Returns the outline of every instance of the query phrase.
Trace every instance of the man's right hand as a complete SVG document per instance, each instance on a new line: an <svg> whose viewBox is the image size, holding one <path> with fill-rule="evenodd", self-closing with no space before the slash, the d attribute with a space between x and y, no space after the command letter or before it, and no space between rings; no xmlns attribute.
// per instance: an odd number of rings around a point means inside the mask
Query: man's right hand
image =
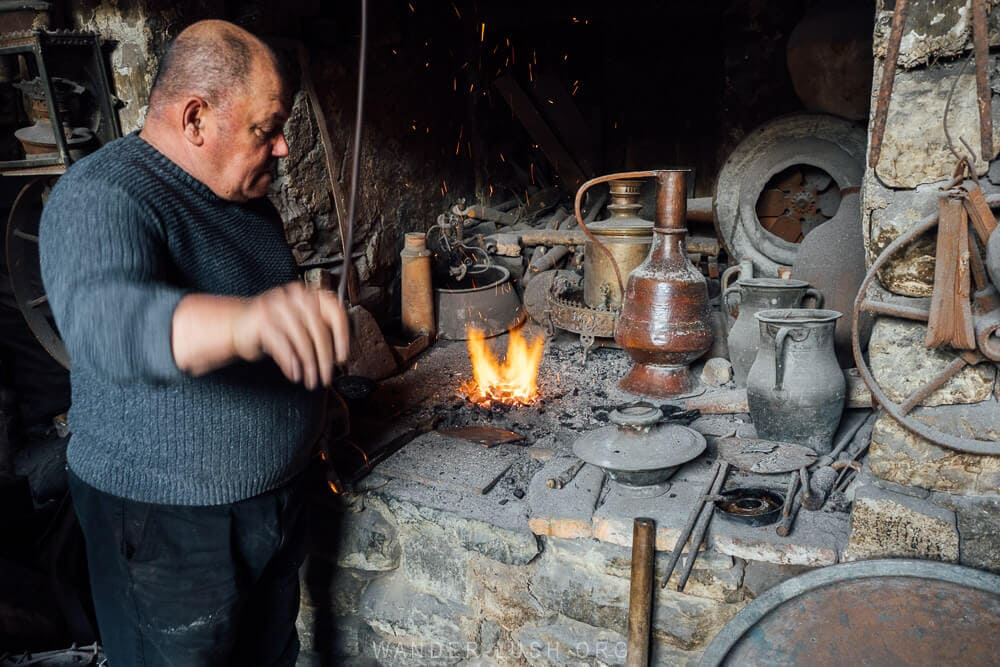
<svg viewBox="0 0 1000 667"><path fill-rule="evenodd" d="M346 362L349 352L349 326L346 310L335 294L320 290L312 290L296 282L277 287L250 299L195 294L184 297L175 309L172 325L172 349L177 367L193 376L201 375L238 360L255 361L266 355L272 357L287 378L293 382L301 382L309 389L332 384L334 362Z"/></svg>
<svg viewBox="0 0 1000 667"><path fill-rule="evenodd" d="M293 382L302 382L311 390L320 384L328 386L332 383L334 362L345 363L349 353L349 328L347 314L342 304L334 293L306 287L300 283L289 283L266 292L248 301L245 310L232 321L232 342L235 354L243 360L254 361L265 355L272 357L287 378Z"/></svg>

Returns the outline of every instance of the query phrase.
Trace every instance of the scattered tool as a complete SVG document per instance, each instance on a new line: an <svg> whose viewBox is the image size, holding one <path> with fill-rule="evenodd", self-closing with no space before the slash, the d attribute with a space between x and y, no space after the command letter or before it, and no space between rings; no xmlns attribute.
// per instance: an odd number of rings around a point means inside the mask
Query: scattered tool
<svg viewBox="0 0 1000 667"><path fill-rule="evenodd" d="M685 525L677 539L675 546L668 563L661 584L661 588L665 588L683 552L684 547L697 524L700 529L700 534L696 540L692 540L685 574L681 573L685 584L705 531L711 514L714 509L714 505L708 504L717 495L723 484L730 465L720 458L715 464L710 472L709 479L703 491L692 510ZM683 584L679 581L678 590L683 590ZM707 516L703 523L702 518L707 509Z"/></svg>
<svg viewBox="0 0 1000 667"><path fill-rule="evenodd" d="M558 475L546 480L546 486L551 489L562 489L573 480L586 463L585 461L581 460L575 463Z"/></svg>
<svg viewBox="0 0 1000 667"><path fill-rule="evenodd" d="M689 578L709 524L714 514L715 508L714 501L704 498L702 504L700 514L689 545L688 557L685 562L676 587L676 591L683 591ZM718 474L714 481L709 496L718 496L729 468L729 464L723 461L720 465Z"/></svg>
<svg viewBox="0 0 1000 667"><path fill-rule="evenodd" d="M791 532L799 509L803 501L803 493L804 489L799 489L798 493L792 492L782 511L782 522L776 529L776 534L782 537L787 537ZM795 480L804 481L804 488L808 489L808 474L805 468L801 468L798 475L794 474L792 476ZM795 486L794 481L789 486Z"/></svg>
<svg viewBox="0 0 1000 667"><path fill-rule="evenodd" d="M730 464L741 470L761 474L775 474L795 471L804 466L812 465L816 461L817 455L813 449L794 443L762 439L733 437L719 439L718 444L720 456Z"/></svg>
<svg viewBox="0 0 1000 667"><path fill-rule="evenodd" d="M655 546L655 524L652 518L634 518L629 605L627 628L628 635L626 667L647 667L649 662Z"/></svg>
<svg viewBox="0 0 1000 667"><path fill-rule="evenodd" d="M837 470L847 465L847 461L841 461L838 457L849 444L853 445L864 442L869 442L874 425L876 414L871 414L849 426L843 433L840 440L834 449L828 454L823 456L816 462L809 491L808 497L803 499L803 507L808 510L820 510L825 503L838 478Z"/></svg>
<svg viewBox="0 0 1000 667"><path fill-rule="evenodd" d="M491 448L501 444L524 442L524 436L516 432L489 426L475 426L438 430L442 435L481 444L486 448Z"/></svg>

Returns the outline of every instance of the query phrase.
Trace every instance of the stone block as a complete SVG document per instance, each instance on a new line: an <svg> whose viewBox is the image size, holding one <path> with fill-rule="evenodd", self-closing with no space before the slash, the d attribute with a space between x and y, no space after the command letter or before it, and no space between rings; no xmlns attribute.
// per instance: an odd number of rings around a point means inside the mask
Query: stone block
<svg viewBox="0 0 1000 667"><path fill-rule="evenodd" d="M721 553L749 561L759 561L783 565L800 565L813 567L836 564L839 560L839 554L846 542L849 529L849 516L845 513L801 510L797 516L792 533L786 537L781 537L776 534L773 526L751 527L716 518L710 523L708 544Z"/></svg>
<svg viewBox="0 0 1000 667"><path fill-rule="evenodd" d="M844 556L844 561L884 558L913 558L957 562L959 557L959 538L954 513L927 500L894 493L872 485L859 488L856 492L851 515L851 532Z"/></svg>
<svg viewBox="0 0 1000 667"><path fill-rule="evenodd" d="M547 539L545 549L568 567L617 577L627 580L631 577L631 548L589 539L567 540L557 539ZM727 602L734 602L742 599L741 586L743 571L742 562L738 563L731 557L710 550L701 553L696 561L685 589L685 594ZM662 551L655 554L655 582L660 583L671 553ZM679 578L680 568L675 568L669 587L673 586Z"/></svg>
<svg viewBox="0 0 1000 667"><path fill-rule="evenodd" d="M967 3L958 3L939 0L913 0L909 5L906 24L900 46L898 65L903 68L919 67L935 59L959 56L971 48L972 30L971 15ZM884 58L888 41L893 5L884 1L879 3L873 46L877 57ZM988 43L992 46L1000 45L1000 16L988 16Z"/></svg>
<svg viewBox="0 0 1000 667"><path fill-rule="evenodd" d="M960 564L1000 574L1000 497L967 497L938 492L933 494L931 501L956 513L959 537L959 560Z"/></svg>
<svg viewBox="0 0 1000 667"><path fill-rule="evenodd" d="M414 588L442 599L463 602L466 595L466 572L470 554L439 525L428 521L407 521L400 526L400 540L403 550L401 570Z"/></svg>
<svg viewBox="0 0 1000 667"><path fill-rule="evenodd" d="M889 187L908 188L950 179L957 161L951 151L941 120L951 89L955 85L949 112L949 131L953 137L963 136L979 152L980 143L975 73L970 67L959 77L963 63L958 60L909 71L897 70L886 123L880 159L876 171L879 179ZM993 145L998 145L1000 111L993 106ZM974 165L978 174L985 174L988 166L987 161L980 159ZM881 75L881 64L877 64L875 82ZM995 66L995 61L990 59L990 72Z"/></svg>
<svg viewBox="0 0 1000 667"><path fill-rule="evenodd" d="M554 555L544 554L531 580L530 588L532 593L545 608L586 624L611 630L622 634L626 633L629 584L627 579L589 570L567 567ZM654 637L684 650L693 650L703 647L738 609L738 605L719 602L655 587L653 630Z"/></svg>
<svg viewBox="0 0 1000 667"><path fill-rule="evenodd" d="M748 596L752 598L756 598L766 591L789 579L814 569L806 566L794 565L782 565L757 561L746 561L744 569L743 586Z"/></svg>
<svg viewBox="0 0 1000 667"><path fill-rule="evenodd" d="M900 403L943 372L955 357L954 352L925 349L924 342L927 328L924 324L900 319L879 317L876 321L869 344L870 367L873 375L881 388L893 402ZM966 367L923 401L921 405L932 406L977 403L991 398L996 378L996 368L992 363Z"/></svg>
<svg viewBox="0 0 1000 667"><path fill-rule="evenodd" d="M433 664L451 664L478 652L478 622L471 609L460 603L444 601L416 589L399 573L393 573L374 580L365 591L361 603L359 614L375 634L375 658L380 660L379 648L401 648L402 652L391 651L393 661L379 664L427 664L428 659L445 660ZM454 660L447 661L454 654Z"/></svg>
<svg viewBox="0 0 1000 667"><path fill-rule="evenodd" d="M530 579L534 569L533 565L520 566L508 565L477 555L469 560L467 605L476 611L478 617L494 621L503 628L508 629L519 627L525 622L539 619L549 613L532 594L529 588Z"/></svg>
<svg viewBox="0 0 1000 667"><path fill-rule="evenodd" d="M574 457L557 457L548 461L545 466L533 476L529 486L528 495L530 510L528 524L532 532L537 535L567 538L581 538L591 536L593 531L592 521L593 513L604 483L604 472L595 466L585 465L570 482L560 489L552 489L547 486L548 479L559 475L579 461Z"/></svg>
<svg viewBox="0 0 1000 667"><path fill-rule="evenodd" d="M964 454L936 445L921 437L914 434L884 413L877 420L873 431L868 463L873 473L879 478L906 486L914 486L936 491L944 491L964 495L1000 495L1000 456ZM982 404L965 408L981 410L980 421L994 421L993 404ZM945 413L956 408L943 407L935 409L941 413Z"/></svg>
<svg viewBox="0 0 1000 667"><path fill-rule="evenodd" d="M533 667L559 667L570 665L601 667L624 666L627 653L627 641L621 633L588 625L566 617L556 616L550 619L524 625L515 632L513 636L523 660Z"/></svg>
<svg viewBox="0 0 1000 667"><path fill-rule="evenodd" d="M522 565L532 561L541 550L537 539L526 527L519 531L506 529L481 520L466 518L453 513L415 504L399 499L390 499L387 504L401 530L405 528L411 536L419 540L423 528L431 529L430 523L435 525L446 542L462 549L475 552L502 563Z"/></svg>
<svg viewBox="0 0 1000 667"><path fill-rule="evenodd" d="M928 216L937 212L940 191L937 185L921 186L913 190L892 190L881 183L869 170L864 177L863 228L869 264L894 240ZM880 285L896 294L912 297L926 297L932 294L934 276L935 246L934 237L925 235L906 246L885 263L878 276Z"/></svg>
<svg viewBox="0 0 1000 667"><path fill-rule="evenodd" d="M337 565L343 568L350 568L378 572L395 569L399 565L400 549L395 523L388 518L389 512L384 503L375 500L365 504L364 509L359 512L344 513L340 529L341 537L337 552Z"/></svg>

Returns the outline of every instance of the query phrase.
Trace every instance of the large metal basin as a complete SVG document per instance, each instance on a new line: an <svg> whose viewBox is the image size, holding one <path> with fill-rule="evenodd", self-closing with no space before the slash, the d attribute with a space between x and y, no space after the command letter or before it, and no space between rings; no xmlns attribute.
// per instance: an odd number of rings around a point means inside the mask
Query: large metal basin
<svg viewBox="0 0 1000 667"><path fill-rule="evenodd" d="M500 266L488 266L483 272L469 275L459 282L452 281L435 289L435 301L439 337L454 340L464 340L468 338L467 332L470 327L479 328L487 338L498 335L520 324L526 316L520 298L511 283L509 270Z"/></svg>

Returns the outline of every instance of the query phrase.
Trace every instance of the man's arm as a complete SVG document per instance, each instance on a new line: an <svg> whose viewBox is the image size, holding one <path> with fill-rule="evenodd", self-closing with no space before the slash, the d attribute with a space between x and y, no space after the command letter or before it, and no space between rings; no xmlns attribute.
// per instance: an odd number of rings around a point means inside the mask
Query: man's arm
<svg viewBox="0 0 1000 667"><path fill-rule="evenodd" d="M172 352L178 368L192 375L200 375L238 360L254 361L265 355L271 356L289 380L304 383L310 390L321 384L328 386L332 382L334 361L345 363L349 350L348 320L343 306L334 294L305 288L301 283L289 283L250 299L194 294L186 295L176 307L172 321Z"/></svg>

